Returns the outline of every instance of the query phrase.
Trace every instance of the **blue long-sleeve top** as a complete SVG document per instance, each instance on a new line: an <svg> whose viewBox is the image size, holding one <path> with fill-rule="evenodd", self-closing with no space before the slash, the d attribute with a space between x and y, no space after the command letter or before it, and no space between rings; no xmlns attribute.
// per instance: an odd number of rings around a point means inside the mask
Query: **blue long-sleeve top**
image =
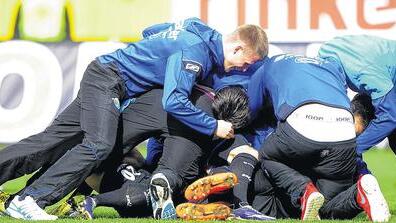
<svg viewBox="0 0 396 223"><path fill-rule="evenodd" d="M252 132L247 133L243 134L243 135L253 148L257 150L261 150L260 149L269 135L273 133L275 130L275 128L271 126L266 125L264 126L258 127L252 130Z"/></svg>
<svg viewBox="0 0 396 223"><path fill-rule="evenodd" d="M251 114L253 118L252 129L249 133L243 135L255 149L259 149L265 141L268 136L275 130L277 120L283 121L297 108L302 105L313 102L346 109L350 111L350 105L349 100L346 94L346 88L345 77L341 69L338 64L318 59L289 55L281 55L270 58L266 58L250 79L248 87L248 92Z"/></svg>
<svg viewBox="0 0 396 223"><path fill-rule="evenodd" d="M396 95L395 91L396 71L396 41L365 35L353 35L338 37L323 44L319 51L319 57L335 61L342 66L346 75L348 87L352 90L359 93L365 93L371 96L375 110L375 119L371 121L365 131L357 137L357 153L361 154L380 142L396 129Z"/></svg>
<svg viewBox="0 0 396 223"><path fill-rule="evenodd" d="M260 60L249 66L247 70L245 72L237 70L232 70L227 73L223 72L224 73L216 73L213 77L213 88L216 92L221 89L228 86L232 85L236 85L240 86L246 90L247 90L249 81L251 77L254 73L264 62L266 58L266 56L264 59Z"/></svg>
<svg viewBox="0 0 396 223"><path fill-rule="evenodd" d="M164 138L162 137L152 137L148 139L147 146L147 153L145 161L147 166L149 166L155 168L157 165L159 160L162 155L164 142Z"/></svg>
<svg viewBox="0 0 396 223"><path fill-rule="evenodd" d="M151 89L158 87L164 87L164 92L162 100L164 109L173 116L188 126L206 135L212 135L217 127L217 121L193 105L188 98L195 83L212 83L206 81L214 71L221 74L224 70L224 59L222 41L222 35L215 30L209 27L200 20L196 18L192 18L176 23L167 23L152 26L143 31L143 35L144 39L138 42L130 44L125 48L116 50L115 52L98 57L98 60L103 64L114 63L118 68L119 74L124 80L126 87L128 96L132 98Z"/></svg>

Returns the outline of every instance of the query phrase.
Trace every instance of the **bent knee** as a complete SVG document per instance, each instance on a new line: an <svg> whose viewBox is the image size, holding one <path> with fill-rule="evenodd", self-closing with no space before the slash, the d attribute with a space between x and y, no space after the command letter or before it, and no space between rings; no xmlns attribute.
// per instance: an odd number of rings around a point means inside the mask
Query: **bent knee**
<svg viewBox="0 0 396 223"><path fill-rule="evenodd" d="M231 163L236 156L240 154L246 154L250 155L256 159L257 160L259 160L259 155L257 150L256 150L252 147L247 145L243 145L235 148L231 150L227 158L227 162L230 163Z"/></svg>
<svg viewBox="0 0 396 223"><path fill-rule="evenodd" d="M110 154L112 152L113 146L105 143L99 142L92 142L85 140L84 140L82 144L89 152L93 156L95 160L102 161L106 159Z"/></svg>

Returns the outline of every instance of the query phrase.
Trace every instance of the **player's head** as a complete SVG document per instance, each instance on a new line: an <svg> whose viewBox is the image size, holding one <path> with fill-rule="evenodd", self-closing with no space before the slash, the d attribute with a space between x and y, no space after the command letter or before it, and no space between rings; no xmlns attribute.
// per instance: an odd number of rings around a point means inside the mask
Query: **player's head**
<svg viewBox="0 0 396 223"><path fill-rule="evenodd" d="M371 120L375 118L375 109L373 105L372 104L371 97L366 94L359 94L355 95L351 102L351 106L355 121L355 130L357 135L361 134L366 128Z"/></svg>
<svg viewBox="0 0 396 223"><path fill-rule="evenodd" d="M245 90L239 86L230 86L222 89L217 92L215 96L214 100L212 104L212 109L215 117L219 120L224 120L232 123L234 129L236 130L244 127L248 124L250 115L249 114L248 97Z"/></svg>
<svg viewBox="0 0 396 223"><path fill-rule="evenodd" d="M264 30L260 27L256 25L242 25L237 28L234 32L226 36L223 41L224 58L224 67L226 72L227 72L233 69L237 69L242 71L246 71L249 65L250 65L268 55L268 42L266 34Z"/></svg>

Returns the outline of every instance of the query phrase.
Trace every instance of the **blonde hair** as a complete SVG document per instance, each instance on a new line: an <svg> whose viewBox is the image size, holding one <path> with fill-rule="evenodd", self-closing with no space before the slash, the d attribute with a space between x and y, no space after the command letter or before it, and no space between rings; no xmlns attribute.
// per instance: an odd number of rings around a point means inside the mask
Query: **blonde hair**
<svg viewBox="0 0 396 223"><path fill-rule="evenodd" d="M268 55L268 41L267 36L265 32L260 26L250 24L246 24L238 27L238 28L230 35L239 39L246 44L251 49L256 53L262 58Z"/></svg>

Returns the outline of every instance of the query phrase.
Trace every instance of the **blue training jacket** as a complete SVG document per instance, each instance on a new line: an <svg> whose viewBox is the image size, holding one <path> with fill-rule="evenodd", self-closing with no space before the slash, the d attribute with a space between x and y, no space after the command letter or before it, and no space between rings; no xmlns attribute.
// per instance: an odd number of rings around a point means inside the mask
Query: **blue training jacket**
<svg viewBox="0 0 396 223"><path fill-rule="evenodd" d="M146 165L154 168L157 166L158 162L162 155L164 142L164 138L162 137L151 137L148 139L147 146L147 150L146 157L145 161Z"/></svg>
<svg viewBox="0 0 396 223"><path fill-rule="evenodd" d="M252 133L246 133L242 135L245 137L245 138L251 145L254 149L259 150L264 143L268 136L274 132L275 130L276 129L270 126L260 126L262 127L255 128Z"/></svg>
<svg viewBox="0 0 396 223"><path fill-rule="evenodd" d="M251 77L254 73L264 62L265 58L260 60L249 66L247 70L245 72L237 70L231 70L230 72L226 73L224 72L213 75L213 88L216 92L221 89L228 86L232 85L236 85L240 86L246 90L247 90L249 81Z"/></svg>
<svg viewBox="0 0 396 223"><path fill-rule="evenodd" d="M316 103L344 109L350 111L350 101L346 92L346 83L345 76L340 66L336 63L328 61L300 56L289 55L285 54L272 57L267 59L251 78L248 89L250 107L253 118L261 118L257 116L265 104L268 99L273 106L276 118L280 121L285 121L288 116L297 108L308 103Z"/></svg>
<svg viewBox="0 0 396 223"><path fill-rule="evenodd" d="M348 87L353 91L370 95L372 99L376 114L376 118L370 122L365 131L357 137L357 153L361 154L377 144L384 139L396 129L396 91L395 87L396 77L396 41L365 35L349 35L335 38L323 44L319 51L319 57L334 60L341 64L346 74Z"/></svg>
<svg viewBox="0 0 396 223"><path fill-rule="evenodd" d="M224 69L224 59L222 41L222 35L215 30L209 27L200 20L196 18L190 18L177 23L165 23L152 26L143 31L143 35L144 39L138 42L130 44L125 48L116 50L115 52L98 57L98 60L103 64L113 63L118 67L119 75L124 79L127 91L128 97L134 97L156 87L164 87L164 92L162 102L165 110L188 126L206 135L212 135L217 127L217 121L193 105L188 98L191 92L193 85L197 82L213 85L213 77L211 81L207 81L213 71L221 74Z"/></svg>

